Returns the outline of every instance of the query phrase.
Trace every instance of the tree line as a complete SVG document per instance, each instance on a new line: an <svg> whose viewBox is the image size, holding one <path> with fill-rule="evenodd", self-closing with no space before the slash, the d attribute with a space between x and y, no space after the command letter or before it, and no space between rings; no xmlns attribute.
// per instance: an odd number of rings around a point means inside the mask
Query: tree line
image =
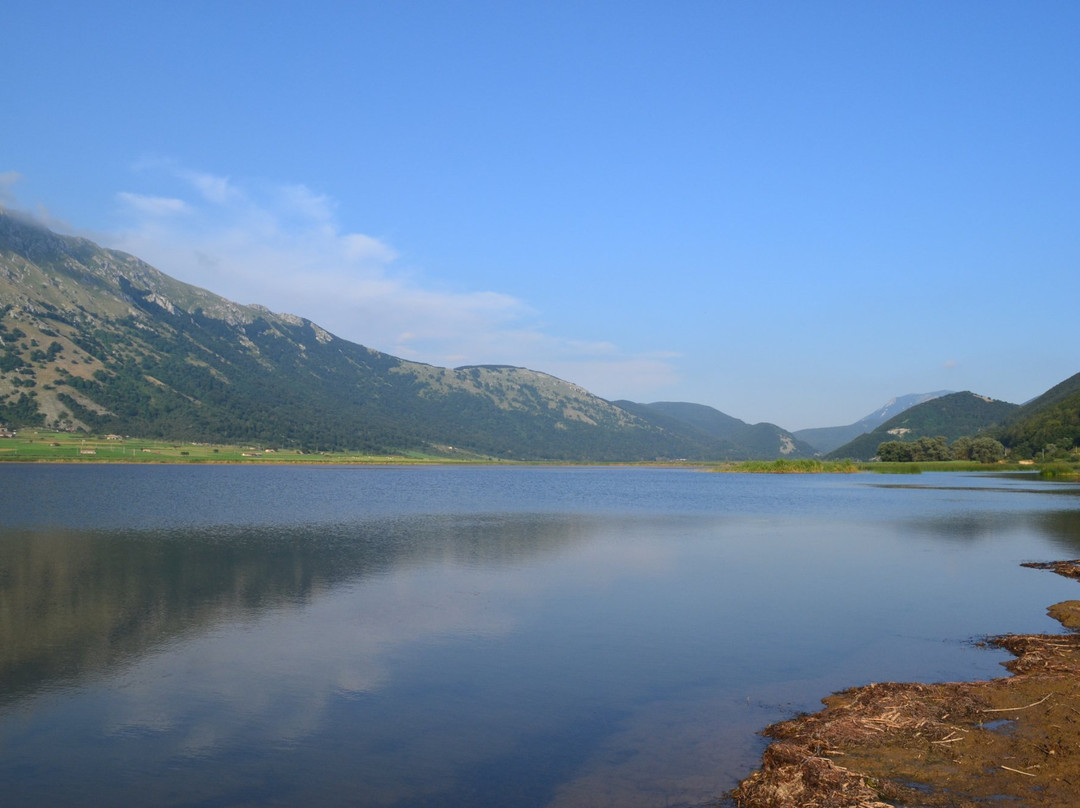
<svg viewBox="0 0 1080 808"><path fill-rule="evenodd" d="M898 441L883 442L878 446L877 455L880 460L886 462L918 462L962 460L984 463L994 463L1004 459L1006 451L1002 443L990 437L960 437L950 445L944 436L933 437L922 437L910 442Z"/></svg>

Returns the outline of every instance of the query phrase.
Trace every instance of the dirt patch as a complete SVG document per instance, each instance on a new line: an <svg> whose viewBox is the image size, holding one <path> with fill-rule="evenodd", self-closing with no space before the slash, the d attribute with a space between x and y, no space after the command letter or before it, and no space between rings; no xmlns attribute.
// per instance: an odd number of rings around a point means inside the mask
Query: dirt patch
<svg viewBox="0 0 1080 808"><path fill-rule="evenodd" d="M1080 559L1046 562L1030 562L1021 564L1021 566L1028 568L1050 570L1060 575L1076 580L1080 580Z"/></svg>
<svg viewBox="0 0 1080 808"><path fill-rule="evenodd" d="M1047 612L1054 619L1060 622L1064 626L1069 629L1080 629L1080 601L1072 600L1056 604L1048 608Z"/></svg>
<svg viewBox="0 0 1080 808"><path fill-rule="evenodd" d="M1015 655L1006 666L1014 676L982 682L926 684L878 683L843 691L824 700L824 710L770 726L764 733L775 740L764 754L761 768L742 782L730 795L739 808L885 808L889 806L970 808L974 806L1003 805L1062 808L1080 805L1080 634L1004 635L987 641ZM1070 628L1080 627L1080 600L1053 605L1047 612ZM1080 580L1080 560L1024 565L1048 570Z"/></svg>

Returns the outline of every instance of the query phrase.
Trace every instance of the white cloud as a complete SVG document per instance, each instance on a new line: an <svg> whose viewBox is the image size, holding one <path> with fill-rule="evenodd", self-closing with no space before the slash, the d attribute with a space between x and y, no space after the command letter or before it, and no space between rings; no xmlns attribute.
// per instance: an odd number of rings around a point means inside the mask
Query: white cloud
<svg viewBox="0 0 1080 808"><path fill-rule="evenodd" d="M0 205L16 215L58 232L71 234L80 232L65 220L54 217L47 207L40 203L28 208L21 203L13 188L25 178L19 171L0 171Z"/></svg>
<svg viewBox="0 0 1080 808"><path fill-rule="evenodd" d="M397 258L397 254L389 247L376 239L362 234L348 234L342 238L345 251L345 257L350 260L375 260L385 263L389 263Z"/></svg>
<svg viewBox="0 0 1080 808"><path fill-rule="evenodd" d="M333 203L324 195L318 195L303 185L288 185L280 188L278 194L284 208L315 221L331 222L333 217Z"/></svg>
<svg viewBox="0 0 1080 808"><path fill-rule="evenodd" d="M181 199L165 197L149 196L126 192L121 192L117 195L121 202L140 214L151 216L163 216L187 213L190 207Z"/></svg>
<svg viewBox="0 0 1080 808"><path fill-rule="evenodd" d="M10 208L16 205L16 198L14 192L10 189L22 179L22 175L15 171L7 171L5 172L0 172L0 204Z"/></svg>
<svg viewBox="0 0 1080 808"><path fill-rule="evenodd" d="M186 179L202 196L205 200L218 205L225 205L242 199L242 195L230 185L228 178L218 177L205 173L188 171L181 174L182 178Z"/></svg>
<svg viewBox="0 0 1080 808"><path fill-rule="evenodd" d="M117 194L124 223L109 245L135 254L168 274L242 303L260 303L276 311L301 314L341 337L409 359L445 366L488 363L521 365L557 375L607 397L648 397L679 381L669 354L627 355L608 342L585 342L547 333L539 323L540 315L524 301L496 290L461 290L425 282L423 272L406 265L396 249L375 235L343 231L338 222L335 201L301 184L245 183L181 167L169 161L153 160L139 165L139 178L171 187L181 184L181 192L164 195L126 191Z"/></svg>

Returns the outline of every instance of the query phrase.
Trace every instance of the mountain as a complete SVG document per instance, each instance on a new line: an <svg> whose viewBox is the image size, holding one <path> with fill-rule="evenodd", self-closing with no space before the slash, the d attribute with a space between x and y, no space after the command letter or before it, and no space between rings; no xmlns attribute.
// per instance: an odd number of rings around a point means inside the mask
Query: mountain
<svg viewBox="0 0 1080 808"><path fill-rule="evenodd" d="M404 360L343 340L301 317L238 304L172 278L127 253L101 248L87 239L58 235L19 215L0 209L0 421L13 425L40 425L188 441L252 443L285 447L482 455L494 457L572 460L626 460L664 457L719 458L721 442L673 433L563 380L532 370L506 366L475 366L447 369Z"/></svg>
<svg viewBox="0 0 1080 808"><path fill-rule="evenodd" d="M910 394L894 398L880 408L852 424L845 426L813 428L798 430L793 433L796 438L810 444L819 452L825 454L853 440L858 436L869 432L886 421L913 406L951 393L953 391L937 391L930 393Z"/></svg>
<svg viewBox="0 0 1080 808"><path fill-rule="evenodd" d="M1007 417L1000 428L991 432L992 436L997 438L1017 457L1031 457L1042 451L1051 444L1060 449L1069 449L1080 446L1080 372L1055 386L1043 394L1021 406Z"/></svg>
<svg viewBox="0 0 1080 808"><path fill-rule="evenodd" d="M891 418L871 431L832 451L826 457L868 460L875 456L879 445L888 441L911 442L923 437L945 437L949 442L963 436L974 435L1001 423L1012 412L1017 409L1017 405L992 399L965 391L938 397L914 406Z"/></svg>
<svg viewBox="0 0 1080 808"><path fill-rule="evenodd" d="M814 448L778 426L769 423L749 424L706 405L682 402L658 402L643 404L617 400L617 405L672 433L681 433L691 440L711 439L720 442L725 459L764 459L812 457L815 453Z"/></svg>

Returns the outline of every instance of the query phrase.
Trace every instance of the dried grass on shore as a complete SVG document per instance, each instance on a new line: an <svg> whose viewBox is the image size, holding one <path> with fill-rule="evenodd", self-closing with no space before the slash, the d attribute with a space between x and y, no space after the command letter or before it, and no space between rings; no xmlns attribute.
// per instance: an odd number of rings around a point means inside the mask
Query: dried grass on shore
<svg viewBox="0 0 1080 808"><path fill-rule="evenodd" d="M897 805L960 808L1007 803L1042 808L1080 805L1080 634L1056 635L1006 635L989 641L1017 656L1005 666L1015 675L982 682L926 684L883 683L850 689L827 698L825 710L772 725L764 733L775 740L766 751L760 767L730 794L739 808L884 808ZM1080 601L1071 601L1051 607L1050 612L1069 626L1071 617L1080 621ZM1080 560L1036 565L1080 580Z"/></svg>

